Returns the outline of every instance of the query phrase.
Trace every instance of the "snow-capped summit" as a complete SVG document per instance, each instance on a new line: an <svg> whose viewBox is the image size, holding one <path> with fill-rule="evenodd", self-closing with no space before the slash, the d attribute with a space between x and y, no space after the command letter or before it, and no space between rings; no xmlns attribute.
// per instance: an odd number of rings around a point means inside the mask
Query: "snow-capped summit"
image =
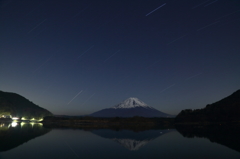
<svg viewBox="0 0 240 159"><path fill-rule="evenodd" d="M103 109L94 113L90 114L90 116L99 117L132 117L136 116L149 117L173 117L173 116L162 112L152 107L148 106L148 105L137 98L133 97L131 97L120 103L110 108Z"/></svg>
<svg viewBox="0 0 240 159"><path fill-rule="evenodd" d="M137 98L133 97L131 97L118 104L111 108L117 109L122 108L131 108L140 107L149 108L153 108L149 106L145 103Z"/></svg>

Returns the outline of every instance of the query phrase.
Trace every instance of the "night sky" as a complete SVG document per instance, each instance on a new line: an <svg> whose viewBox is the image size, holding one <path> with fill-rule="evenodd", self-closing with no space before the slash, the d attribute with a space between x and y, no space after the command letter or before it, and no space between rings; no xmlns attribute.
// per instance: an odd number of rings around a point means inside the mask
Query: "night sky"
<svg viewBox="0 0 240 159"><path fill-rule="evenodd" d="M240 88L240 0L234 0L95 0L1 0L0 7L0 90L8 92L15 92L25 97L36 104L49 110L54 114L77 115L89 114L104 108L111 107L130 97L136 97L158 110L171 114L177 114L183 109L189 108L193 109L202 108L227 96Z"/></svg>

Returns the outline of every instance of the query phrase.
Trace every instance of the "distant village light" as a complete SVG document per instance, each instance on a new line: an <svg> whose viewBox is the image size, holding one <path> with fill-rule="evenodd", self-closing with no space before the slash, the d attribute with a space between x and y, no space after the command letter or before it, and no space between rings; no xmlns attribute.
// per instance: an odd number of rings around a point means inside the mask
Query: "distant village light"
<svg viewBox="0 0 240 159"><path fill-rule="evenodd" d="M10 115L1 115L1 118L12 118L12 116Z"/></svg>
<svg viewBox="0 0 240 159"><path fill-rule="evenodd" d="M21 120L29 120L27 118L23 117L22 116Z"/></svg>

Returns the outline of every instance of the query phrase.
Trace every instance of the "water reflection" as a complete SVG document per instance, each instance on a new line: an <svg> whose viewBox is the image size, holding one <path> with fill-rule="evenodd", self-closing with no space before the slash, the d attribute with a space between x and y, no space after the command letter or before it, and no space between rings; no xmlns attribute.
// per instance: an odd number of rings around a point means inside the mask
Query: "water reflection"
<svg viewBox="0 0 240 159"><path fill-rule="evenodd" d="M13 127L15 127L19 124L16 122L12 122L11 125Z"/></svg>
<svg viewBox="0 0 240 159"><path fill-rule="evenodd" d="M114 141L128 149L132 151L134 151L138 150L145 145L151 141L169 132L173 131L175 130L164 129L166 130L148 130L137 132L136 132L129 130L124 130L116 131L108 129L98 129L100 130L96 130L90 131L93 133L104 138L110 139L113 141Z"/></svg>
<svg viewBox="0 0 240 159"><path fill-rule="evenodd" d="M49 132L52 129L49 129L43 128L41 123L35 123L14 122L10 123L0 123L0 152L5 151L7 151L16 147L30 140L45 134Z"/></svg>
<svg viewBox="0 0 240 159"><path fill-rule="evenodd" d="M5 136L6 140L4 144L2 138L0 139L1 151L8 144L7 141L18 142L18 145L11 144L11 148L7 147L9 151L1 152L0 154L0 158L32 158L36 159L55 158L60 159L73 158L82 158L86 159L93 158L112 158L116 159L129 158L134 158L143 159L147 158L156 159L162 158L167 159L176 159L174 158L183 159L193 158L216 159L224 159L228 158L235 159L239 159L240 153L231 149L216 143L212 143L207 139L198 137L196 138L188 138L192 136L187 129L183 130L184 137L177 131L173 129L156 129L142 130L142 131L134 129L105 129L87 128L89 129L81 128L76 129L68 128L55 128L50 132L45 130L46 135L37 138L33 140L34 136L28 131L42 131L43 126L27 123L25 124L19 123L16 127L5 125L1 127L8 130L2 130L0 134L8 132L9 137ZM18 129L19 133L14 134L11 132ZM30 137L20 142L19 143L20 138ZM44 135L44 132L38 135ZM26 141L31 140L30 143ZM14 146L18 148L13 149Z"/></svg>
<svg viewBox="0 0 240 159"><path fill-rule="evenodd" d="M0 131L7 130L9 126L9 123L0 123Z"/></svg>
<svg viewBox="0 0 240 159"><path fill-rule="evenodd" d="M228 147L239 152L240 152L240 140L239 136L240 132L240 127L238 126L224 125L220 125L202 126L187 125L183 126L177 126L176 128L184 137L191 138L197 137L198 138L206 138L210 140L212 142L214 142Z"/></svg>

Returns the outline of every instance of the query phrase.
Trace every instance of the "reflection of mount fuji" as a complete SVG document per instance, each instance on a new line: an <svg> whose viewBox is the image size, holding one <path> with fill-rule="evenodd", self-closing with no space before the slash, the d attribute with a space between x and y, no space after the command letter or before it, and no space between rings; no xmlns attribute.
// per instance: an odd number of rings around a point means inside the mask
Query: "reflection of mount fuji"
<svg viewBox="0 0 240 159"><path fill-rule="evenodd" d="M131 139L119 139L116 138L112 139L112 140L122 145L126 148L130 150L137 150L141 147L148 143L148 142L152 140L145 140L139 141Z"/></svg>
<svg viewBox="0 0 240 159"><path fill-rule="evenodd" d="M30 123L22 124L24 123L19 124L15 123L0 123L0 152L9 150L19 146L35 138L43 135L51 131L51 129L47 129L43 127L42 126L40 123Z"/></svg>
<svg viewBox="0 0 240 159"><path fill-rule="evenodd" d="M108 129L100 129L98 130L93 130L92 133L93 133L104 138L107 138L112 140L120 144L126 148L130 150L137 150L141 147L145 145L151 141L162 135L174 130L164 129L166 130L149 130L138 132L136 132L128 130L124 130L116 131Z"/></svg>

